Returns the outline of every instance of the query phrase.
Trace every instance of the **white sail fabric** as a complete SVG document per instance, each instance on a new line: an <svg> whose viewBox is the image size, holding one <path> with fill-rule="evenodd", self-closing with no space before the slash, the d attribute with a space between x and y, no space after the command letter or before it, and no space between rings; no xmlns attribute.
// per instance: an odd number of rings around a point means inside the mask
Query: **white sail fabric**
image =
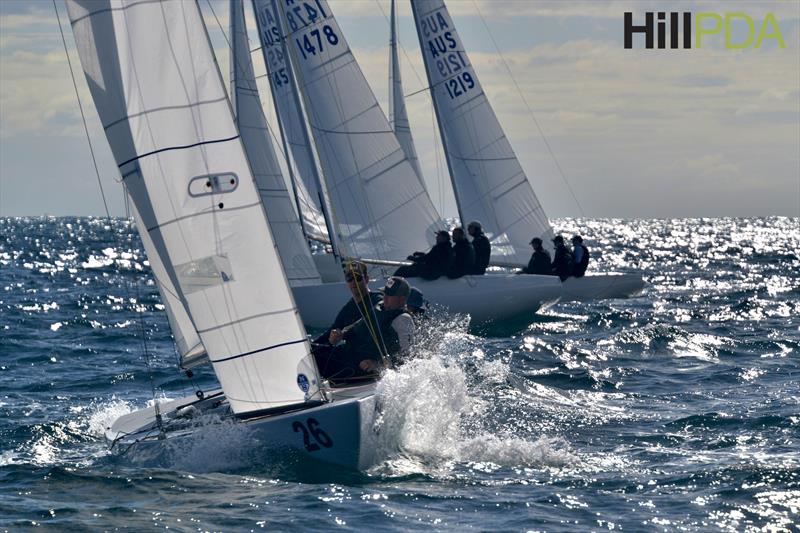
<svg viewBox="0 0 800 533"><path fill-rule="evenodd" d="M390 31L390 55L389 78L389 122L396 136L408 159L419 176L422 176L407 114L405 103L398 52L395 0L391 1Z"/></svg>
<svg viewBox="0 0 800 533"><path fill-rule="evenodd" d="M323 171L341 255L373 259L404 260L411 251L427 249L433 241L434 230L444 227L419 177L408 160L353 55L326 0L280 2L282 28L288 31L287 46Z"/></svg>
<svg viewBox="0 0 800 533"><path fill-rule="evenodd" d="M261 104L252 64L242 0L233 0L230 5L230 33L232 41L230 50L231 86L231 98L237 124L262 203L288 279L292 285L321 283L321 279L314 263L306 240L276 157Z"/></svg>
<svg viewBox="0 0 800 533"><path fill-rule="evenodd" d="M280 36L279 23L274 11L271 0L252 0L260 42L278 120L283 137L288 147L287 160L291 154L291 159L287 164L294 177L294 188L299 201L306 233L317 240L329 240L324 213L326 205L318 177L318 171L298 94L294 89L294 77L289 64L284 58L283 47Z"/></svg>
<svg viewBox="0 0 800 533"><path fill-rule="evenodd" d="M143 243L144 248L160 294L180 359L181 368L187 369L203 363L207 361L207 354L176 289L161 258L155 251L155 247L144 225L134 203L130 202L132 216Z"/></svg>
<svg viewBox="0 0 800 533"><path fill-rule="evenodd" d="M103 127L127 189L141 219L140 230L148 233L148 256L159 255L197 331L234 413L242 415L319 399L318 378L305 331L299 319L234 122L222 77L216 64L197 3L178 0L68 0L68 10L83 68Z"/></svg>
<svg viewBox="0 0 800 533"><path fill-rule="evenodd" d="M530 256L529 241L538 236L550 247L553 232L546 215L499 122L482 88L443 0L412 0L412 7L429 83L463 224L478 219L492 242L492 260L515 266L526 266Z"/></svg>

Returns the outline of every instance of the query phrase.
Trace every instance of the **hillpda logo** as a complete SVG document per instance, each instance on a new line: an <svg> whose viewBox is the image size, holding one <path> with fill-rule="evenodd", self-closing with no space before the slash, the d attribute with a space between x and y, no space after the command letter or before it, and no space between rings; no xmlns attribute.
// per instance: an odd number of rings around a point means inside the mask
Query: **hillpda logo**
<svg viewBox="0 0 800 533"><path fill-rule="evenodd" d="M744 12L717 13L713 12L656 12L644 12L644 21L640 18L635 22L633 12L624 12L624 48L629 49L633 48L633 38L635 33L644 34L645 49L653 49L655 44L658 49L667 49L667 36L669 36L669 48L674 49L702 48L704 37L717 36L716 39L724 39L724 48L729 49L760 48L765 41L772 39L782 48L786 48L779 24L773 13L766 13L760 23Z"/></svg>

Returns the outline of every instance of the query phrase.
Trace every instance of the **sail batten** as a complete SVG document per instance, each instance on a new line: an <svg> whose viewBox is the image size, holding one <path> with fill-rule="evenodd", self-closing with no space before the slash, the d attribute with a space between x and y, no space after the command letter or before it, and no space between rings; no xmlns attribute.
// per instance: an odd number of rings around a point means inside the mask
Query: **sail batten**
<svg viewBox="0 0 800 533"><path fill-rule="evenodd" d="M234 355L245 354L234 360L211 364L234 413L242 414L283 405L299 405L319 399L319 380L308 342L285 344L305 336L233 118L233 112L196 2L139 0L67 0L67 5L81 62L102 124L126 118L105 132L132 203L148 257L161 262L164 268L156 282L165 285L162 294L176 294L211 361L218 361ZM194 342L186 342L186 348L195 356ZM264 352L265 346L279 346Z"/></svg>
<svg viewBox="0 0 800 533"><path fill-rule="evenodd" d="M522 267L527 264L530 253L528 245L532 237L540 237L548 247L554 233L538 199L482 88L443 0L412 0L412 8L442 140L462 223L479 219L493 244L491 260Z"/></svg>

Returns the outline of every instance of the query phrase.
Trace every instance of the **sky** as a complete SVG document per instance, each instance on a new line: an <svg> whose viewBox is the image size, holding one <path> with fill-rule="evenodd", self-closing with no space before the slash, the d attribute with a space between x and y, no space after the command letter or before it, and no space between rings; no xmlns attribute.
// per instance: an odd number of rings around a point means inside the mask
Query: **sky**
<svg viewBox="0 0 800 533"><path fill-rule="evenodd" d="M643 218L800 215L800 1L627 1L451 0L447 3L479 79L548 216ZM91 158L52 0L0 0L0 216L55 215L105 215L105 208ZM645 12L660 10L719 13L741 13L753 19L756 39L768 12L773 14L786 47L779 46L777 38L765 38L760 48L726 49L724 33L705 36L701 47L687 50L645 50L641 35L634 37L634 49L623 48L623 16L631 10L636 24L644 23ZM399 32L404 89L417 151L433 202L444 216L455 216L456 209L424 76L424 70L408 1L399 0ZM388 110L388 0L330 0L331 8L384 110ZM98 165L102 187L112 216L125 213L119 176L93 106L77 56L62 0L56 0ZM225 0L199 0L223 74L228 72L227 26L229 9ZM748 37L745 18L731 17L731 43L741 43ZM268 119L275 120L265 79L260 93ZM246 1L253 49L258 41L249 5ZM258 52L253 57L257 75L265 70Z"/></svg>

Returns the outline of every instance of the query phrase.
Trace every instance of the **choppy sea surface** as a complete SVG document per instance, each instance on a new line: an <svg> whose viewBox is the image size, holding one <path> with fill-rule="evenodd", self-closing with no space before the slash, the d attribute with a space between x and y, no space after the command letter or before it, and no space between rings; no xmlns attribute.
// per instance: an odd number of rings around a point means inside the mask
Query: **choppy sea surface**
<svg viewBox="0 0 800 533"><path fill-rule="evenodd" d="M170 468L141 468L109 453L101 432L115 417L154 402L192 394L194 387L212 388L215 378L203 370L191 381L179 372L167 322L139 240L128 220L92 218L3 218L0 227L0 531L176 530L180 531L329 530L414 531L798 531L800 500L800 222L797 218L644 220L556 219L556 230L583 233L594 258L589 271L643 272L648 286L639 298L558 304L517 325L501 324L481 337L469 331L464 317L437 316L420 340L416 359L385 377L379 388L385 409L382 461L367 472L284 465L279 458L242 453L236 432L219 434Z"/></svg>

